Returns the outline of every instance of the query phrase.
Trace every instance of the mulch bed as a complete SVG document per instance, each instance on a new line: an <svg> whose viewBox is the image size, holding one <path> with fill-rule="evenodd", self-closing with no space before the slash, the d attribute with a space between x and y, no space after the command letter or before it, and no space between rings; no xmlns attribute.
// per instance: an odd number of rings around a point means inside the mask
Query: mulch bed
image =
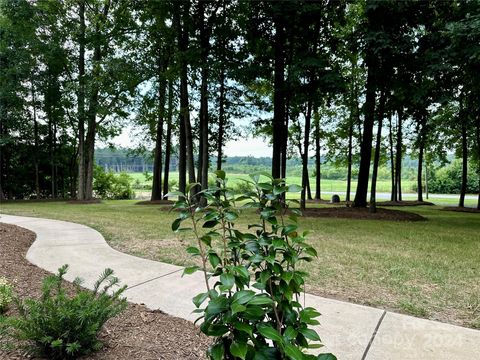
<svg viewBox="0 0 480 360"><path fill-rule="evenodd" d="M99 337L104 345L103 350L82 359L98 360L103 359L113 360L142 359L206 359L205 353L210 341L207 337L200 333L198 328L188 321L170 316L159 311L152 311L140 305L130 304L125 312L107 322ZM0 277L4 277L14 284L15 292L21 297L37 297L41 294L40 290L42 281L49 273L28 262L25 258L26 252L36 237L34 233L19 227L0 223ZM22 349L8 353L0 351L0 359L31 359ZM66 283L67 288L73 289L71 283ZM10 310L6 313L11 315L14 311ZM3 341L0 336L0 346Z"/></svg>
<svg viewBox="0 0 480 360"><path fill-rule="evenodd" d="M150 201L152 200L148 200L144 201L140 201L134 204L137 205L173 205L174 203L173 201L169 200L156 200Z"/></svg>
<svg viewBox="0 0 480 360"><path fill-rule="evenodd" d="M93 199L89 200L70 200L65 203L69 204L98 204L102 203L102 200L100 199Z"/></svg>
<svg viewBox="0 0 480 360"><path fill-rule="evenodd" d="M385 201L377 202L377 206L400 206L398 207L407 206L420 206L424 205L431 206L435 205L435 204L431 202L423 201L411 200L413 201Z"/></svg>
<svg viewBox="0 0 480 360"><path fill-rule="evenodd" d="M370 213L368 208L337 207L330 207L328 208L315 208L307 209L302 213L306 217L315 217L338 218L370 220L408 221L423 221L427 220L423 216L413 213L397 210L378 208L376 213Z"/></svg>
<svg viewBox="0 0 480 360"><path fill-rule="evenodd" d="M455 206L457 207L445 207L440 210L449 211L463 212L472 213L480 213L480 210L475 208L461 207Z"/></svg>

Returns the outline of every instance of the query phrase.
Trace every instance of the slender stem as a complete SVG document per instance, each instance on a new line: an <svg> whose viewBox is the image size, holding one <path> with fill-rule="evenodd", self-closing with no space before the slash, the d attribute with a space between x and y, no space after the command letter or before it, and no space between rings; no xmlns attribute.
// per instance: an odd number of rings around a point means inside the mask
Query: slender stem
<svg viewBox="0 0 480 360"><path fill-rule="evenodd" d="M194 208L191 203L190 194L186 194L187 199L190 212L193 225L194 233L197 239L201 256L203 266L203 270L207 291L210 292L210 286L208 280L208 276L206 268L206 255L203 246L202 242L198 233L196 221Z"/></svg>

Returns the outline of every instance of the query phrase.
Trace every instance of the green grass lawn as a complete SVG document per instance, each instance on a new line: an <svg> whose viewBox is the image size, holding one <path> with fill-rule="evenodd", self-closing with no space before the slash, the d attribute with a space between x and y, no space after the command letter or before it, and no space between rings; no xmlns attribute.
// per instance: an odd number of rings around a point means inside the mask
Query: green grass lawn
<svg viewBox="0 0 480 360"><path fill-rule="evenodd" d="M319 251L319 258L308 265L308 290L316 294L393 310L414 315L476 328L480 328L480 217L476 214L442 211L437 207L401 208L418 213L428 218L426 222L407 223L384 221L314 218L301 219L302 228L311 230L310 241ZM181 265L193 264L192 259L183 251L193 241L189 236L171 233L170 225L176 214L160 210L161 206L135 205L135 201L106 201L102 204L74 205L57 202L34 203L24 202L2 204L0 211L4 213L66 220L86 224L100 231L114 248L135 255ZM247 211L238 225L244 229L248 223L254 222L256 215Z"/></svg>

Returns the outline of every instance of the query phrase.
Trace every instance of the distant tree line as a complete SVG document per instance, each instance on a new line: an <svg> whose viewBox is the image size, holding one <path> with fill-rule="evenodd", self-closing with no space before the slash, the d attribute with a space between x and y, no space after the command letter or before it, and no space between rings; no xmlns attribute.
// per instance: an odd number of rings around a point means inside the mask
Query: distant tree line
<svg viewBox="0 0 480 360"><path fill-rule="evenodd" d="M475 173L480 194L480 3L475 0L429 1L367 0L269 1L247 0L138 1L130 0L0 0L0 117L0 196L10 198L35 197L69 197L85 200L92 199L96 140L108 141L126 126L135 128L138 135L132 143L140 153L153 145L152 201L162 198L168 190L171 158L175 155L178 161L180 191L185 191L187 182L199 182L192 192L208 187L209 168L222 169L225 143L240 136L261 136L272 145L271 173L275 178L285 177L290 157L302 158L302 207L306 206L309 184L309 158L314 159L315 199L321 196L322 156L345 166L348 190L355 175L358 184L353 206L375 208L378 172L382 164L389 163L392 200L402 201L402 161L407 154L418 159L417 179L418 200L423 200L422 183L424 168L454 152L461 161L460 206L464 206L469 173Z"/></svg>

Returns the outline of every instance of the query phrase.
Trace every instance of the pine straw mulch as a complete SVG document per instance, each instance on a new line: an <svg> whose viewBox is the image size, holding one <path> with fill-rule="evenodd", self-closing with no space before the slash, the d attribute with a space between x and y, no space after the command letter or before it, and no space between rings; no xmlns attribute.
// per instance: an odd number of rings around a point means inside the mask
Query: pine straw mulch
<svg viewBox="0 0 480 360"><path fill-rule="evenodd" d="M445 207L440 210L447 211L465 212L468 213L480 213L480 209L475 208L463 207L454 206L450 207Z"/></svg>
<svg viewBox="0 0 480 360"><path fill-rule="evenodd" d="M147 200L143 201L140 201L135 203L135 205L173 205L174 203L173 201L169 200Z"/></svg>
<svg viewBox="0 0 480 360"><path fill-rule="evenodd" d="M330 207L326 208L307 208L303 213L304 217L314 217L337 218L369 220L407 221L424 221L427 219L418 214L404 211L379 208L378 207L376 213L370 213L369 208L339 207Z"/></svg>
<svg viewBox="0 0 480 360"><path fill-rule="evenodd" d="M435 204L431 202L425 201L409 200L405 200L403 201L385 201L377 202L377 206L395 206L402 207L402 206L406 207L411 206L424 206L422 205L430 206L434 206Z"/></svg>
<svg viewBox="0 0 480 360"><path fill-rule="evenodd" d="M159 311L151 311L140 305L130 304L125 312L107 322L99 337L105 346L98 353L85 357L84 359L96 360L105 359L109 360L146 359L176 359L181 360L205 359L205 352L209 344L209 339L200 333L198 329L191 323L185 320L173 317ZM35 233L16 226L0 223L0 277L4 277L14 284L15 292L21 297L39 297L42 281L49 273L28 262L25 257L27 251L35 238ZM22 349L7 353L0 351L0 359L32 359ZM72 285L66 281L66 288L73 289ZM0 345L6 340L0 337ZM6 315L10 315L14 312L10 310Z"/></svg>

